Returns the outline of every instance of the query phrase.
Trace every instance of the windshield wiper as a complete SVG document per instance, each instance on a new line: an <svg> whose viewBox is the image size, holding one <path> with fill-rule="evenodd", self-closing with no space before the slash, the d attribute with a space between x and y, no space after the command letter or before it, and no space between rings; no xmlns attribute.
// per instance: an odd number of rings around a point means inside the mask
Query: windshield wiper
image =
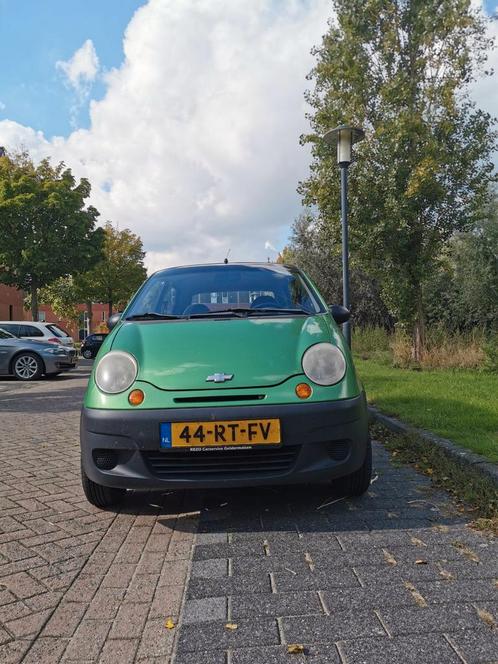
<svg viewBox="0 0 498 664"><path fill-rule="evenodd" d="M248 309L249 315L260 314L297 314L310 316L315 314L314 313L301 308L294 308L262 307L263 308Z"/></svg>
<svg viewBox="0 0 498 664"><path fill-rule="evenodd" d="M258 315L283 315L287 314L312 315L314 313L300 308L280 308L276 307L258 308L253 309L244 307L235 307L228 309L223 309L215 311L203 312L189 314L184 317L189 318L217 317L219 315L226 315L231 314L234 316L242 318L244 317Z"/></svg>
<svg viewBox="0 0 498 664"><path fill-rule="evenodd" d="M235 307L234 308L224 309L214 311L210 311L188 314L184 317L187 318L210 317L215 317L220 314L232 314L237 317L244 317L244 315L251 311L249 308Z"/></svg>
<svg viewBox="0 0 498 664"><path fill-rule="evenodd" d="M161 314L154 312L146 312L144 313L127 316L125 320L166 320L179 319L184 317L182 316L170 314Z"/></svg>

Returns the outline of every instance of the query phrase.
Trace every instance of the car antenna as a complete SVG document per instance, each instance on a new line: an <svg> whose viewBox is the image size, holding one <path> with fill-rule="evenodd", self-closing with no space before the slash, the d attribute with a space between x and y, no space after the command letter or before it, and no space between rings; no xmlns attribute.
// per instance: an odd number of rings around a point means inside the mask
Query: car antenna
<svg viewBox="0 0 498 664"><path fill-rule="evenodd" d="M228 258L230 254L231 249L229 248L227 252L226 256L224 260L224 264L228 264Z"/></svg>

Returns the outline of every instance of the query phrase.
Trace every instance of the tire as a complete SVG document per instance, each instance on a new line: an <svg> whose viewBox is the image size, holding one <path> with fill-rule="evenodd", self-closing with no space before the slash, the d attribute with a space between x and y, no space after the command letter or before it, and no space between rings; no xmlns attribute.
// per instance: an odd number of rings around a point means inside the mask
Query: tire
<svg viewBox="0 0 498 664"><path fill-rule="evenodd" d="M371 441L369 438L367 445L366 455L363 464L357 471L346 476L340 480L341 489L344 494L350 496L361 496L367 491L370 485L372 472L372 450Z"/></svg>
<svg viewBox="0 0 498 664"><path fill-rule="evenodd" d="M61 372L58 371L56 372L45 373L46 378L52 379L53 378L57 377Z"/></svg>
<svg viewBox="0 0 498 664"><path fill-rule="evenodd" d="M39 379L44 369L43 362L39 356L31 352L22 352L15 356L12 362L12 372L17 380L26 381L30 381Z"/></svg>
<svg viewBox="0 0 498 664"><path fill-rule="evenodd" d="M88 349L83 351L82 356L86 359L92 359L93 357L93 352L90 350Z"/></svg>
<svg viewBox="0 0 498 664"><path fill-rule="evenodd" d="M119 504L125 494L125 490L101 485L94 482L87 476L82 467L81 468L81 478L83 490L88 501L96 507L103 509Z"/></svg>

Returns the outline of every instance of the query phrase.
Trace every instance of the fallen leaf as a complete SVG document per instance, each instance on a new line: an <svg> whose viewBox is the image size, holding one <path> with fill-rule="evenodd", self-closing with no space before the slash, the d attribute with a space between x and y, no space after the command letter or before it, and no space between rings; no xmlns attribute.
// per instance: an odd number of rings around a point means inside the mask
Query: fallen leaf
<svg viewBox="0 0 498 664"><path fill-rule="evenodd" d="M165 627L168 629L173 629L175 626L175 624L172 618L167 618L165 622Z"/></svg>
<svg viewBox="0 0 498 664"><path fill-rule="evenodd" d="M425 547L428 545L420 539L415 537L411 537L410 539L412 544L416 545L415 546Z"/></svg>
<svg viewBox="0 0 498 664"><path fill-rule="evenodd" d="M427 603L424 597L420 594L412 583L408 581L404 581L404 585L410 592L414 600L419 607L427 607Z"/></svg>
<svg viewBox="0 0 498 664"><path fill-rule="evenodd" d="M379 476L377 475L376 475L371 479L370 484L372 484L376 481L377 481Z"/></svg>
<svg viewBox="0 0 498 664"><path fill-rule="evenodd" d="M238 624L234 623L226 623L225 626L225 628L232 631L237 629L238 628Z"/></svg>
<svg viewBox="0 0 498 664"><path fill-rule="evenodd" d="M497 624L493 615L489 612L483 609L479 608L477 608L477 612L480 619L493 629L497 627Z"/></svg>
<svg viewBox="0 0 498 664"><path fill-rule="evenodd" d="M418 565L425 565L429 563L426 560L418 559L416 561L415 559L415 564Z"/></svg>
<svg viewBox="0 0 498 664"><path fill-rule="evenodd" d="M228 503L226 502L222 503L218 506L220 507L224 507L228 505Z"/></svg>
<svg viewBox="0 0 498 664"><path fill-rule="evenodd" d="M384 558L388 564L393 566L397 565L397 562L393 555L386 549L383 549Z"/></svg>
<svg viewBox="0 0 498 664"><path fill-rule="evenodd" d="M304 653L304 646L301 644L289 644L287 648L288 653L293 654L297 654Z"/></svg>

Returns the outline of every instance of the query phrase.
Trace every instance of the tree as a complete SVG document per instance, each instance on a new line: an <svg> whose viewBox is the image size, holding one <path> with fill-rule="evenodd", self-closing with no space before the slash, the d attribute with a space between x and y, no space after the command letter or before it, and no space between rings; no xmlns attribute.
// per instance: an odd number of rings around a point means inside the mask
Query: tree
<svg viewBox="0 0 498 664"><path fill-rule="evenodd" d="M25 290L30 294L33 320L38 320L38 291L53 281L94 264L99 261L104 231L95 228L98 211L92 206L85 207L91 189L88 181L84 178L77 182L70 169L62 162L53 167L47 158L35 166L26 152L20 154L0 156L0 282Z"/></svg>
<svg viewBox="0 0 498 664"><path fill-rule="evenodd" d="M39 290L38 297L39 303L48 304L59 319L78 322L80 317L80 312L77 305L80 303L80 294L79 290L75 285L73 277L69 276L60 277L50 284ZM29 293L25 299L25 308L31 308L31 296Z"/></svg>
<svg viewBox="0 0 498 664"><path fill-rule="evenodd" d="M357 161L351 168L350 213L352 255L358 257L379 279L384 299L393 315L412 332L414 360L420 359L424 344L425 292L437 265L438 257L456 232L464 232L473 227L478 219L491 182L495 178L491 157L497 144L491 116L476 107L469 97L469 85L484 65L491 42L486 37L485 20L472 7L471 0L334 0L336 15L320 47L313 50L318 62L308 77L315 81L315 89L306 96L313 109L310 118L312 133L301 138L304 143L311 142L313 158L310 177L298 187L306 205L318 204L321 219L330 226L332 238L339 239L339 199L336 157L319 138L328 129L344 122L361 125L367 130L367 139L356 147Z"/></svg>
<svg viewBox="0 0 498 664"><path fill-rule="evenodd" d="M112 313L114 305L124 305L147 277L147 273L143 263L145 255L140 237L134 234L128 228L121 231L114 228L109 221L104 227L103 258L93 269L76 276L76 283L86 302L108 302L109 317Z"/></svg>
<svg viewBox="0 0 498 664"><path fill-rule="evenodd" d="M293 264L303 269L317 285L321 293L329 303L340 303L342 299L342 274L340 245L330 237L328 225L324 224L309 211L296 218L293 226L289 244L282 252L282 262ZM380 290L375 278L366 273L358 263L353 261L351 268L351 308L354 324L361 326L380 326L388 329L392 328L393 322L381 297Z"/></svg>
<svg viewBox="0 0 498 664"><path fill-rule="evenodd" d="M429 284L426 307L429 322L442 325L451 330L467 331L477 327L491 331L498 332L498 197L495 191L492 201L483 212L483 218L470 231L455 235L440 259L437 271Z"/></svg>

